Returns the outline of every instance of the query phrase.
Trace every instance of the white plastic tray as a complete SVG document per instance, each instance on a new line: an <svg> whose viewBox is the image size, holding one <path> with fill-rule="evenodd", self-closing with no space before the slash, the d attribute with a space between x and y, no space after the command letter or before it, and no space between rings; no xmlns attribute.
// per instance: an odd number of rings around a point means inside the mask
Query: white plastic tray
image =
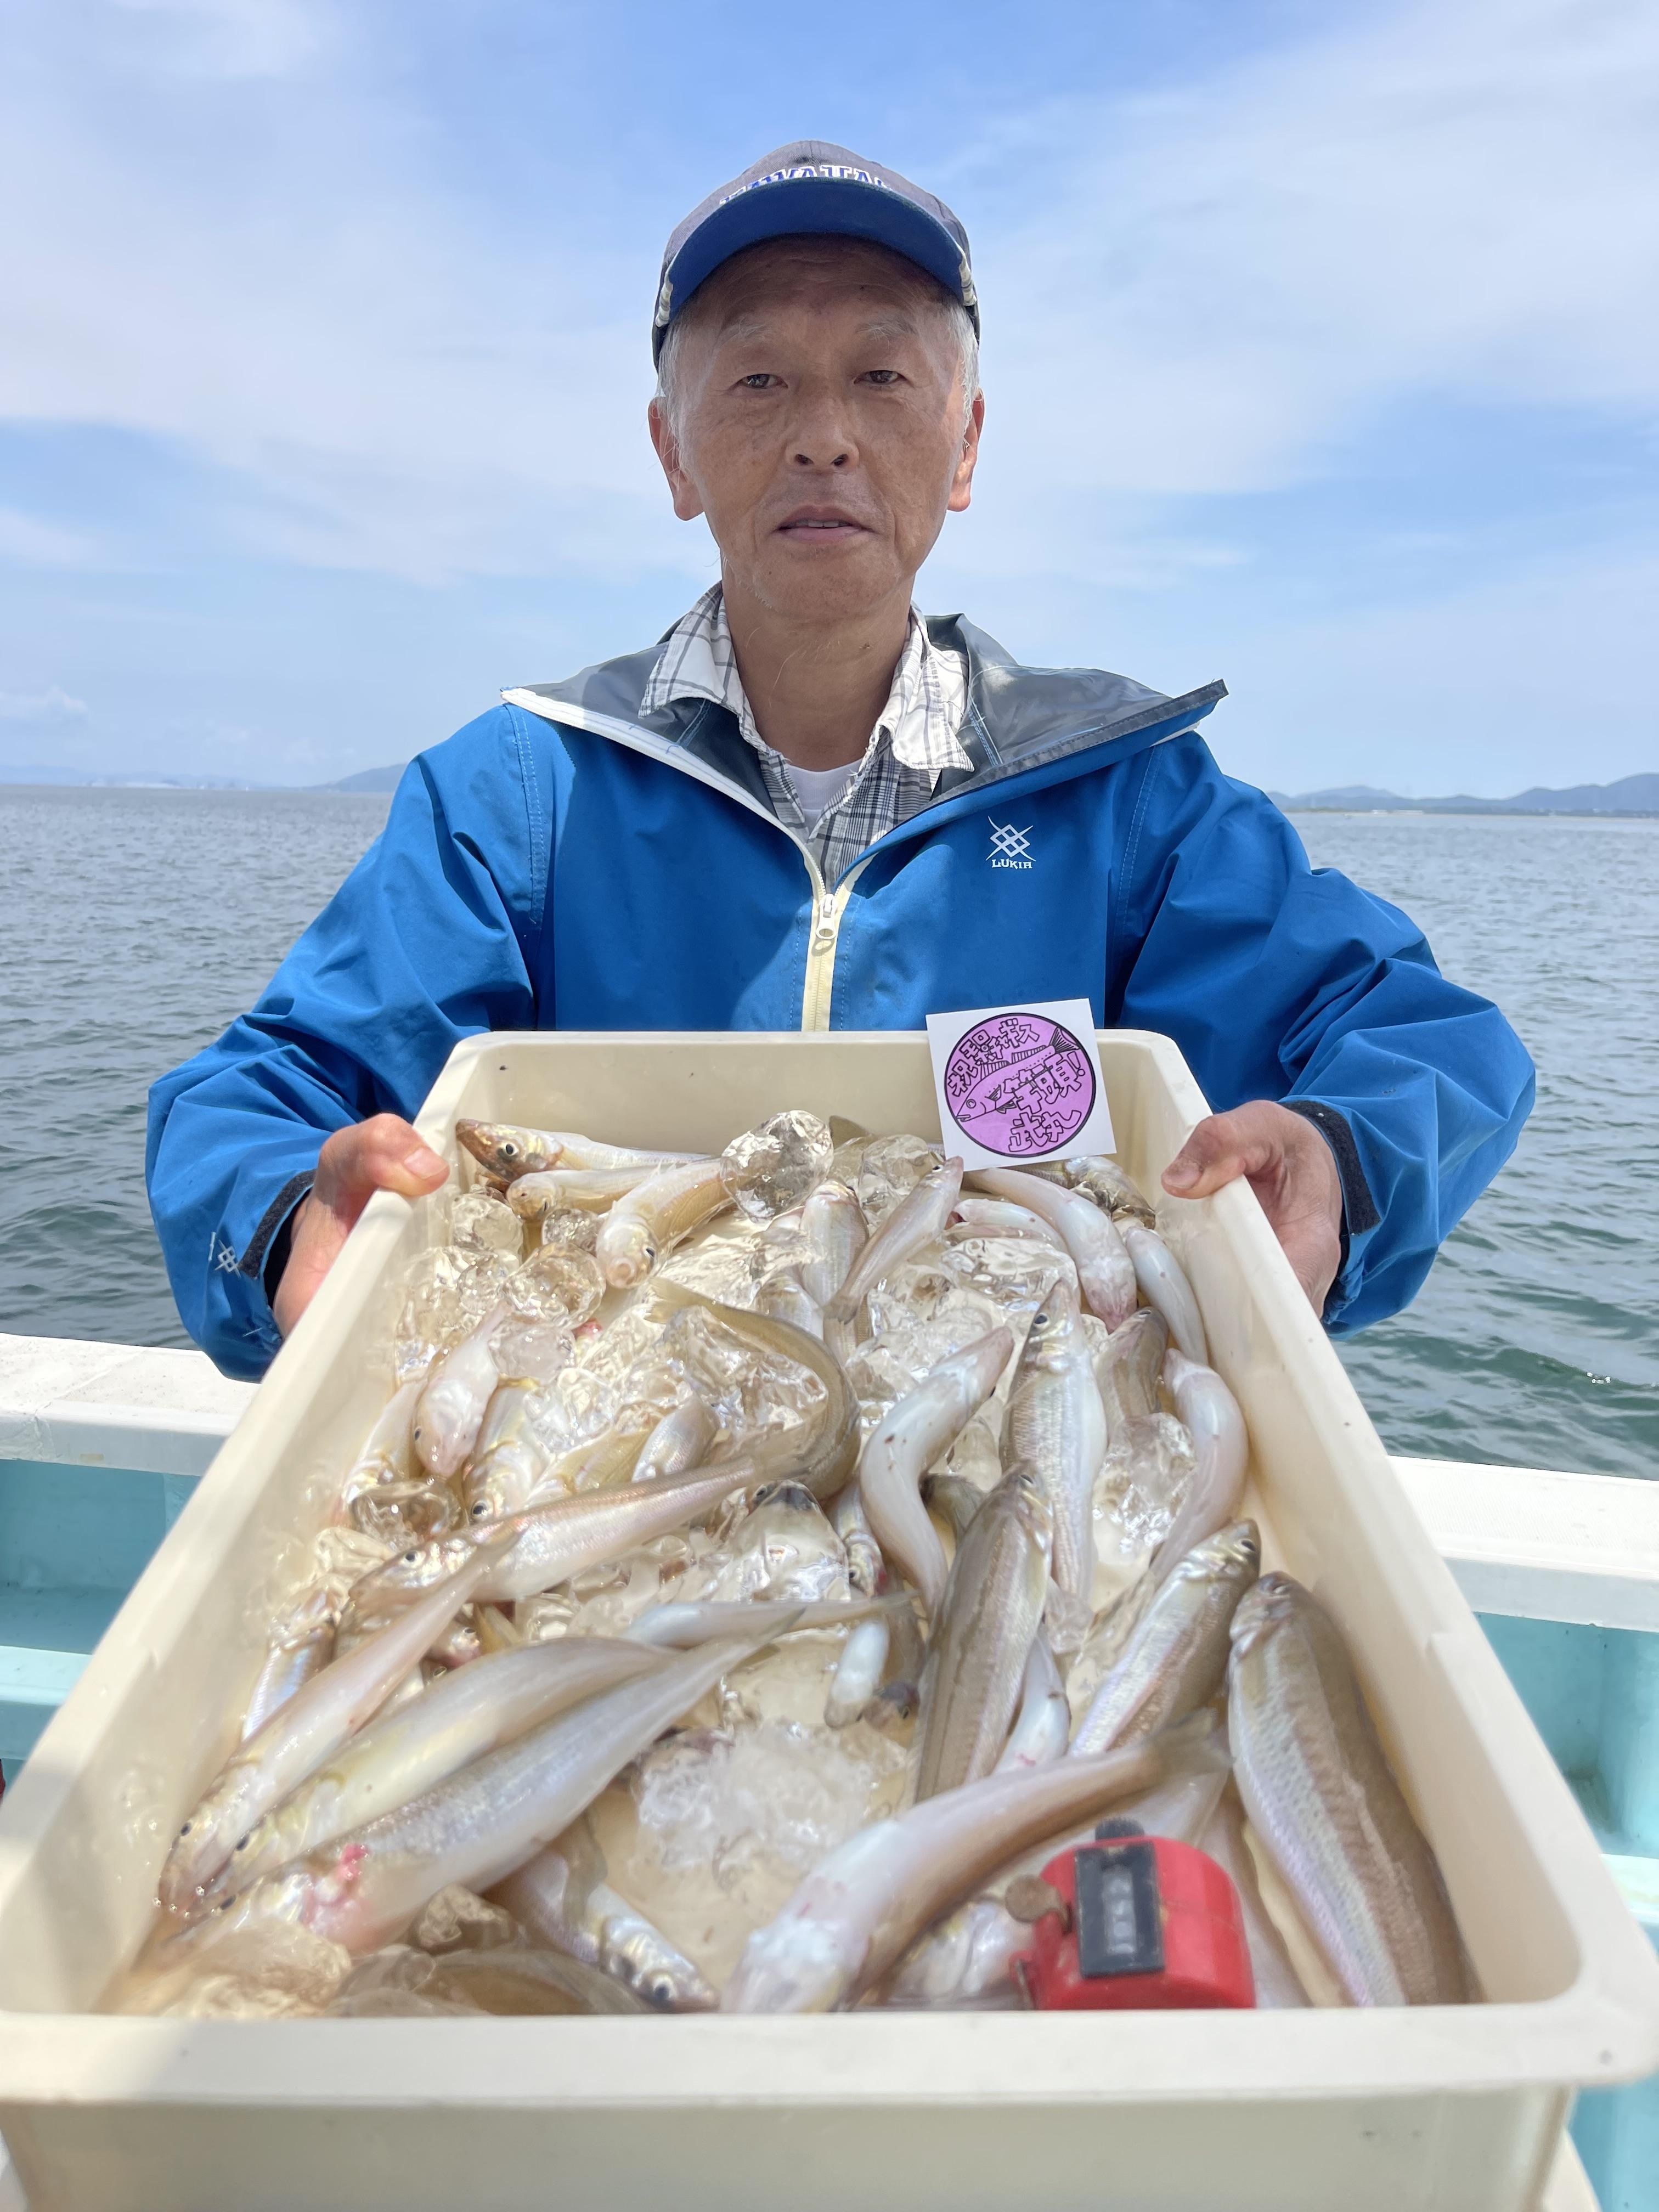
<svg viewBox="0 0 1659 2212"><path fill-rule="evenodd" d="M147 1925L164 1843L227 1748L263 1651L263 1623L380 1396L363 1349L391 1279L430 1237L432 1208L380 1196L0 1810L0 2120L34 2212L294 2212L294 2208L718 2207L733 2212L880 2201L927 2212L1016 2204L1369 2212L1511 2212L1539 2203L1574 2085L1632 2078L1659 2065L1659 1970L1602 1867L1592 1838L1421 1526L1249 1192L1233 1188L1210 1202L1161 1206L1203 1306L1214 1358L1243 1403L1255 1443L1252 1500L1271 1556L1310 1583L1343 1624L1391 1753L1436 1845L1490 2003L1463 2008L1364 2012L233 2023L165 2021L88 2014ZM772 1110L799 1103L883 1129L937 1130L925 1041L909 1035L552 1035L483 1036L458 1048L421 1116L423 1133L452 1157L457 1115L539 1121L636 1143L714 1146ZM1149 1188L1205 1105L1173 1046L1155 1036L1114 1031L1100 1045L1122 1161Z"/></svg>

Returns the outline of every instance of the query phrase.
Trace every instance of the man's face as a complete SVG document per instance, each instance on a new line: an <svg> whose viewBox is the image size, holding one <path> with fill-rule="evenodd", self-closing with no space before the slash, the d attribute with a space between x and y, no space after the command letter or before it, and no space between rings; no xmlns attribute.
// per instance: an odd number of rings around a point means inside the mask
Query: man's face
<svg viewBox="0 0 1659 2212"><path fill-rule="evenodd" d="M705 514L720 548L726 582L784 617L831 625L874 610L896 594L905 599L949 512L968 507L983 408L977 398L965 423L957 335L925 282L901 257L857 241L801 239L755 247L724 266L702 287L676 347L674 426L653 401L651 430L682 520Z"/></svg>

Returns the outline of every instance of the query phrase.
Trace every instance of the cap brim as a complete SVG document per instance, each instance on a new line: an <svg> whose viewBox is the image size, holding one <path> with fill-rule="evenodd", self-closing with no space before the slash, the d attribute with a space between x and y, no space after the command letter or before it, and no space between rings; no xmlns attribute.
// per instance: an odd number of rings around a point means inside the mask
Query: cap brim
<svg viewBox="0 0 1659 2212"><path fill-rule="evenodd" d="M964 298L962 253L948 231L926 211L890 190L848 179L793 179L752 187L738 194L700 222L665 273L671 289L672 313L678 313L703 282L735 253L773 238L799 234L836 235L866 240L889 248L915 263L968 307L977 327L976 308ZM653 356L659 353L667 325L653 330Z"/></svg>

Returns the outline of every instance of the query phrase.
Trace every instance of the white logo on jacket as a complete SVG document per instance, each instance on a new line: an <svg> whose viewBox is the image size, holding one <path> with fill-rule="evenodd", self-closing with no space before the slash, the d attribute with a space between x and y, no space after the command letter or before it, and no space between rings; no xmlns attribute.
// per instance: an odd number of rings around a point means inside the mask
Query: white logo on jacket
<svg viewBox="0 0 1659 2212"><path fill-rule="evenodd" d="M1029 836L1030 824L1024 830L996 823L994 817L988 817L992 832L989 863L993 868L1030 871L1033 867Z"/></svg>

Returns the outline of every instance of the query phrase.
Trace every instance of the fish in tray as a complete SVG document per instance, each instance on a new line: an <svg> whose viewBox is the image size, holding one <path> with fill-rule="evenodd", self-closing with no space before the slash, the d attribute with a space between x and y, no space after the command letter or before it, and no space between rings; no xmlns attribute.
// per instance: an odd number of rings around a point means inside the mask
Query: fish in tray
<svg viewBox="0 0 1659 2212"><path fill-rule="evenodd" d="M240 1732L164 1855L152 1936L118 2002L135 2010L374 2020L1018 2004L1023 1898L1048 1857L1115 1808L1188 1843L1206 1834L1237 1885L1267 2003L1303 2001L1279 1928L1349 2004L1460 2002L1475 1992L1438 1866L1388 1765L1335 1623L1300 1584L1261 1568L1257 1528L1240 1514L1250 1443L1176 1254L1119 1164L1097 1157L964 1176L924 1139L786 1109L716 1153L643 1152L573 1131L464 1121L459 1138L482 1178L452 1200L451 1239L412 1262L389 1342L391 1385L297 1582L273 1607Z"/></svg>

